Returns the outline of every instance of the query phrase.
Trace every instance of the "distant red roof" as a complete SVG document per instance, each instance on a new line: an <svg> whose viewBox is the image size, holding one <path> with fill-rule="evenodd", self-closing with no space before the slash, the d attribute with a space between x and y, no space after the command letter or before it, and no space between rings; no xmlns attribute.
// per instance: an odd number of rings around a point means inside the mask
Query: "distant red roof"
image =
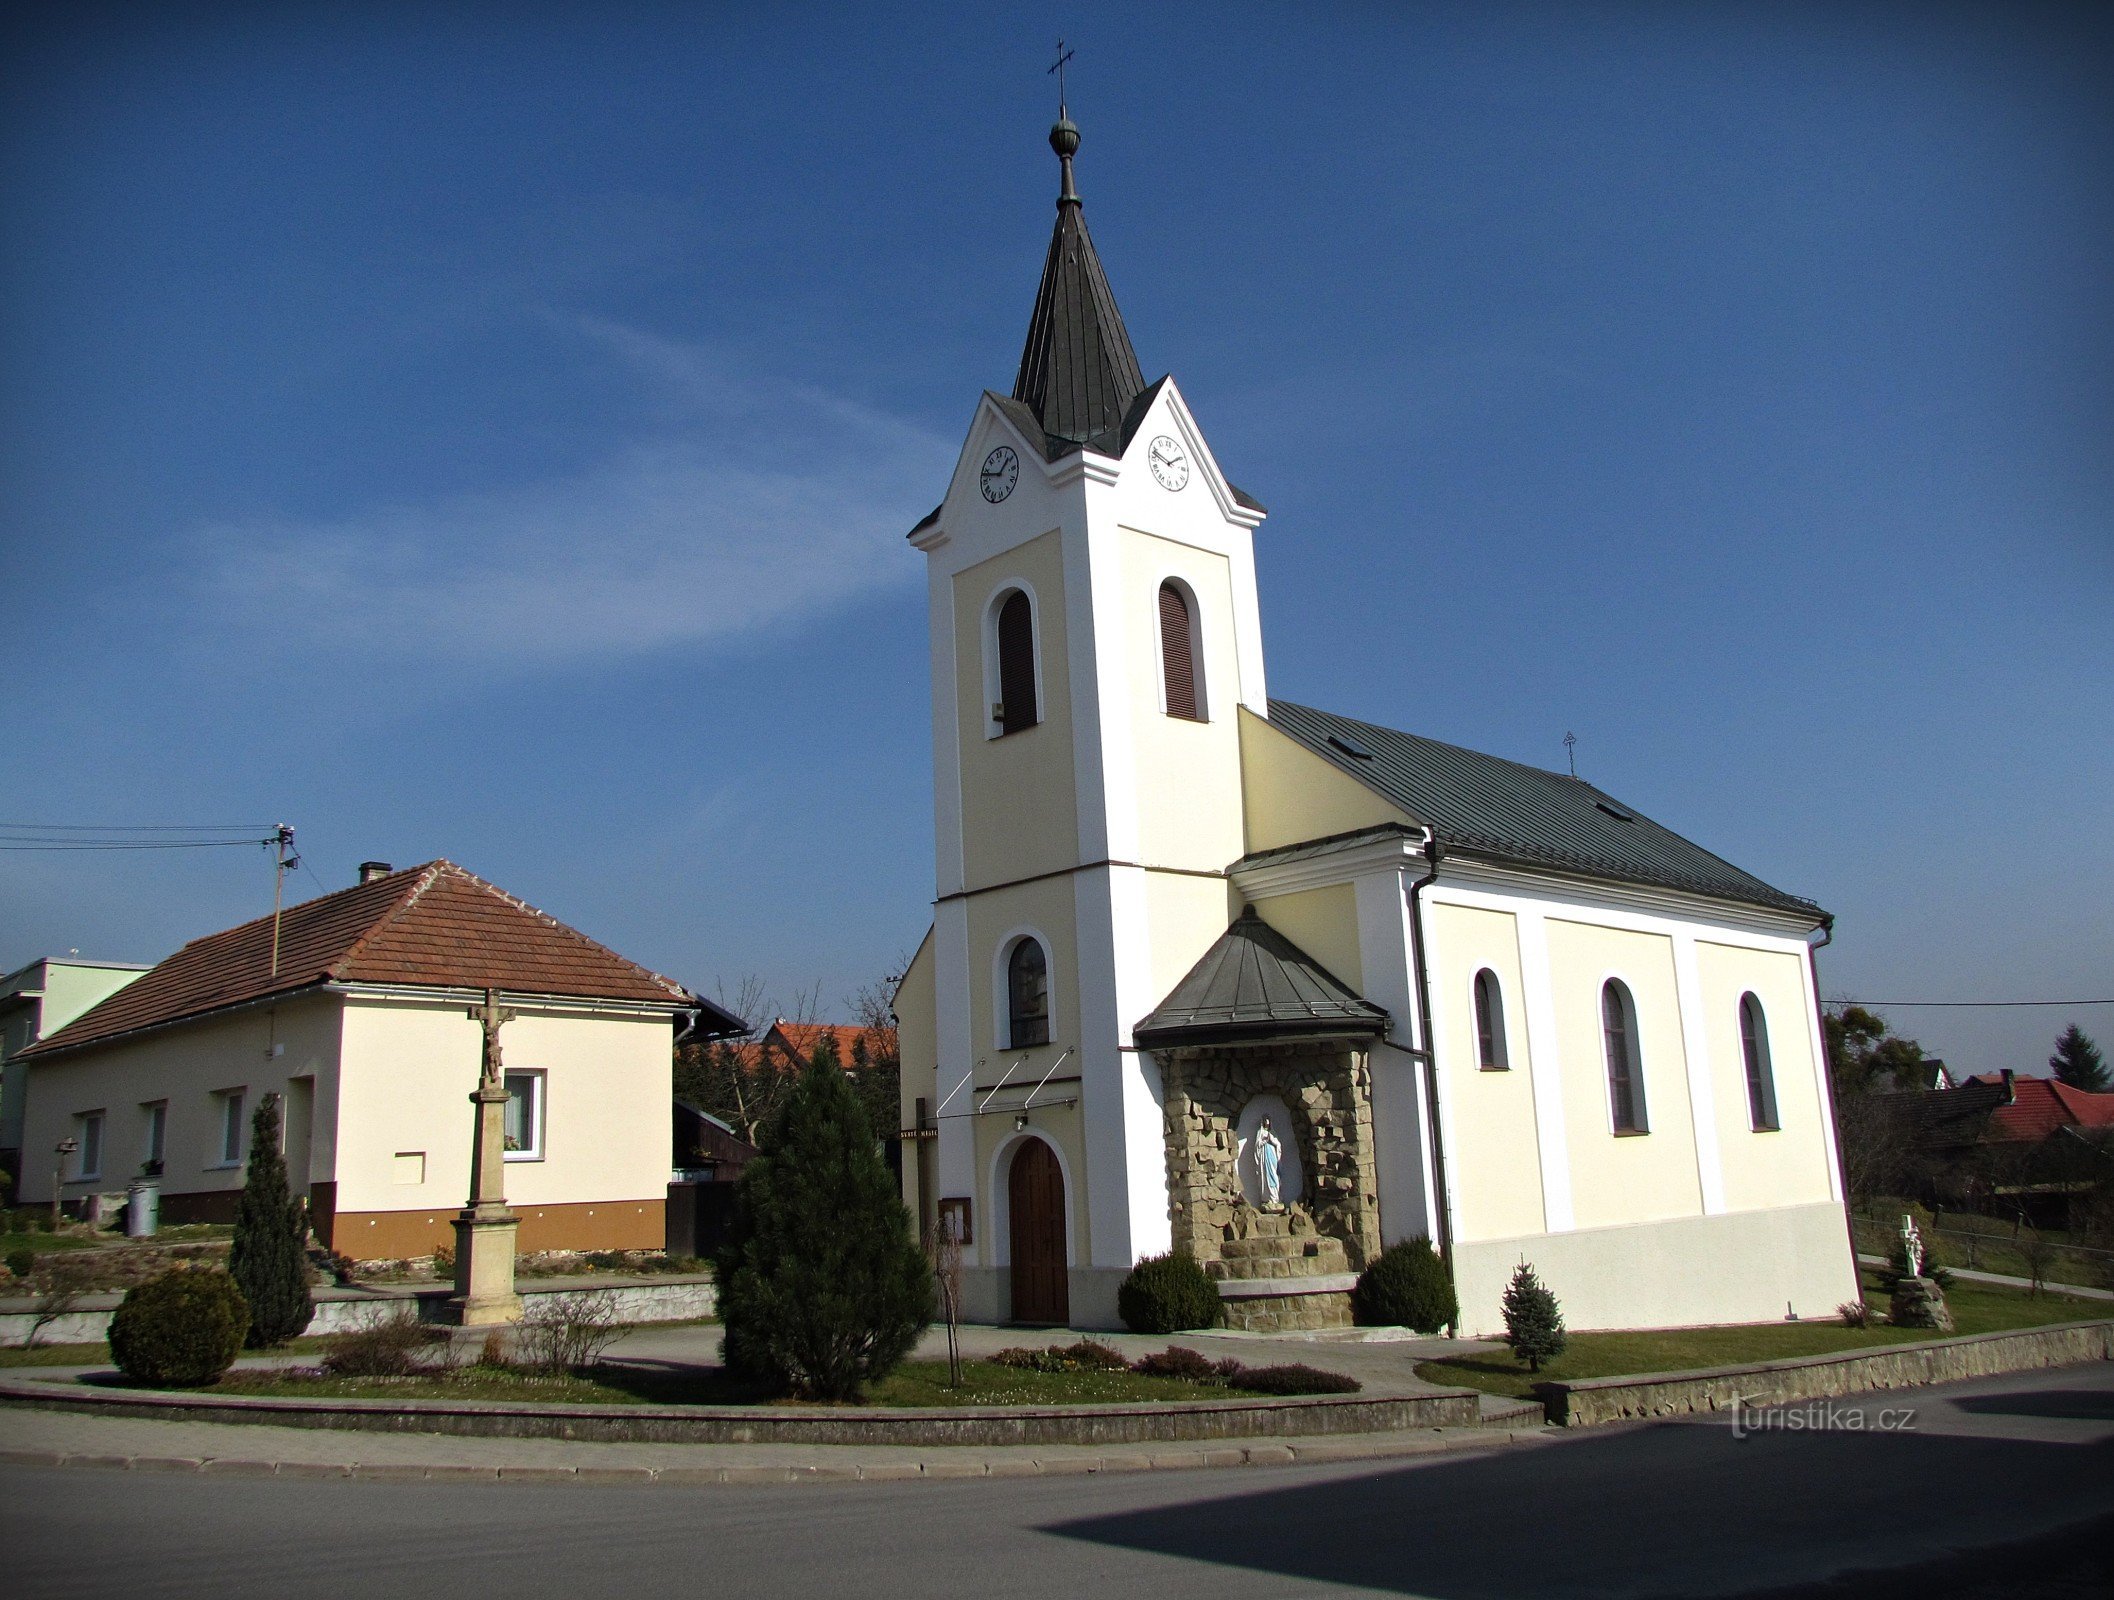
<svg viewBox="0 0 2114 1600"><path fill-rule="evenodd" d="M277 970L272 967L273 917L267 916L191 942L137 980L20 1055L48 1054L253 1001L334 982L467 989L497 988L510 993L621 1000L686 1008L703 1004L682 986L637 964L448 861L438 860L286 908L279 921Z"/></svg>
<svg viewBox="0 0 2114 1600"><path fill-rule="evenodd" d="M852 1024L798 1023L777 1019L767 1034L783 1050L805 1064L825 1039L834 1040L840 1065L848 1070L854 1063L854 1043L864 1038L869 1060L894 1055L897 1047L896 1030L885 1026L866 1027Z"/></svg>
<svg viewBox="0 0 2114 1600"><path fill-rule="evenodd" d="M2049 1078L2015 1076L2012 1085L2014 1101L1991 1112L1989 1138L2005 1140L2040 1140L2066 1125L2081 1128L2114 1127L2114 1094L2097 1094L2079 1090Z"/></svg>

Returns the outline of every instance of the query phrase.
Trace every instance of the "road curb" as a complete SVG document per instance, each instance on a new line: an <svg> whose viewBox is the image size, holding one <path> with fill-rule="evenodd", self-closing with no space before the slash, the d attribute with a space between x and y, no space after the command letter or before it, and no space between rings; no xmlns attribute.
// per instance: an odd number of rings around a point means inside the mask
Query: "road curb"
<svg viewBox="0 0 2114 1600"><path fill-rule="evenodd" d="M1243 1446L1220 1445L1192 1452L1114 1452L1099 1456L1038 1457L1030 1454L983 1457L943 1454L913 1461L624 1465L514 1465L452 1462L323 1462L38 1450L0 1449L0 1466L197 1474L249 1478L347 1479L374 1482L480 1482L498 1484L670 1485L684 1486L965 1480L1381 1461L1554 1442L1564 1430L1541 1428L1435 1430L1409 1437L1334 1438Z"/></svg>

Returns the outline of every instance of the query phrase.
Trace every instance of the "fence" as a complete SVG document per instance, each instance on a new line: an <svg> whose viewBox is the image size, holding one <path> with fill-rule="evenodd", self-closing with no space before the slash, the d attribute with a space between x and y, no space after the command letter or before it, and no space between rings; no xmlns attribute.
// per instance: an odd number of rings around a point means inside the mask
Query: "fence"
<svg viewBox="0 0 2114 1600"><path fill-rule="evenodd" d="M2114 1252L2047 1240L2023 1223L2004 1224L1997 1218L1972 1218L1990 1225L1985 1229L1944 1225L1943 1221L1919 1219L1917 1224L1935 1262L1944 1266L2095 1287L2114 1287ZM1898 1241L1902 1207L1880 1215L1857 1213L1854 1219L1859 1250L1872 1254L1889 1255ZM2035 1271L2033 1255L2040 1255L2039 1270Z"/></svg>

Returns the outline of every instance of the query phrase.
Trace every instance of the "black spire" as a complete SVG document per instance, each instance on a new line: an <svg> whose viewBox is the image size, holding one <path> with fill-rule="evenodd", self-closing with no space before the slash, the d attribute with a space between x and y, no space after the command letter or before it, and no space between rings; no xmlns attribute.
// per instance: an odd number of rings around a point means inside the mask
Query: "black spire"
<svg viewBox="0 0 2114 1600"><path fill-rule="evenodd" d="M1071 160L1079 145L1079 131L1063 114L1048 136L1062 168L1056 222L1012 395L1033 411L1055 451L1062 444L1116 445L1127 410L1145 387L1135 353L1084 221L1082 205L1074 187Z"/></svg>

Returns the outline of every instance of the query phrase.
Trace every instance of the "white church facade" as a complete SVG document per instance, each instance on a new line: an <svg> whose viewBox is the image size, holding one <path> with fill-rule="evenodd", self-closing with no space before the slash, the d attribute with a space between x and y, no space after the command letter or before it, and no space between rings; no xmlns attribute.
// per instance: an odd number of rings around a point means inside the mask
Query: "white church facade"
<svg viewBox="0 0 2114 1600"><path fill-rule="evenodd" d="M907 1200L928 1230L945 1216L961 1229L968 1310L977 1319L1115 1327L1116 1288L1136 1261L1180 1246L1206 1262L1240 1327L1329 1326L1346 1320L1352 1278L1386 1242L1429 1236L1451 1265L1465 1334L1497 1329L1501 1289L1520 1260L1532 1261L1578 1329L1726 1323L1825 1315L1856 1295L1811 952L1829 927L1818 906L1765 884L1579 780L1269 698L1252 549L1265 510L1226 478L1172 377L1147 386L1086 228L1070 170L1078 131L1058 123L1059 213L1013 394L982 396L943 503L910 534L928 561L936 828L934 923L899 988ZM1266 1121L1279 1144L1280 1207L1264 1207L1254 1140Z"/></svg>

